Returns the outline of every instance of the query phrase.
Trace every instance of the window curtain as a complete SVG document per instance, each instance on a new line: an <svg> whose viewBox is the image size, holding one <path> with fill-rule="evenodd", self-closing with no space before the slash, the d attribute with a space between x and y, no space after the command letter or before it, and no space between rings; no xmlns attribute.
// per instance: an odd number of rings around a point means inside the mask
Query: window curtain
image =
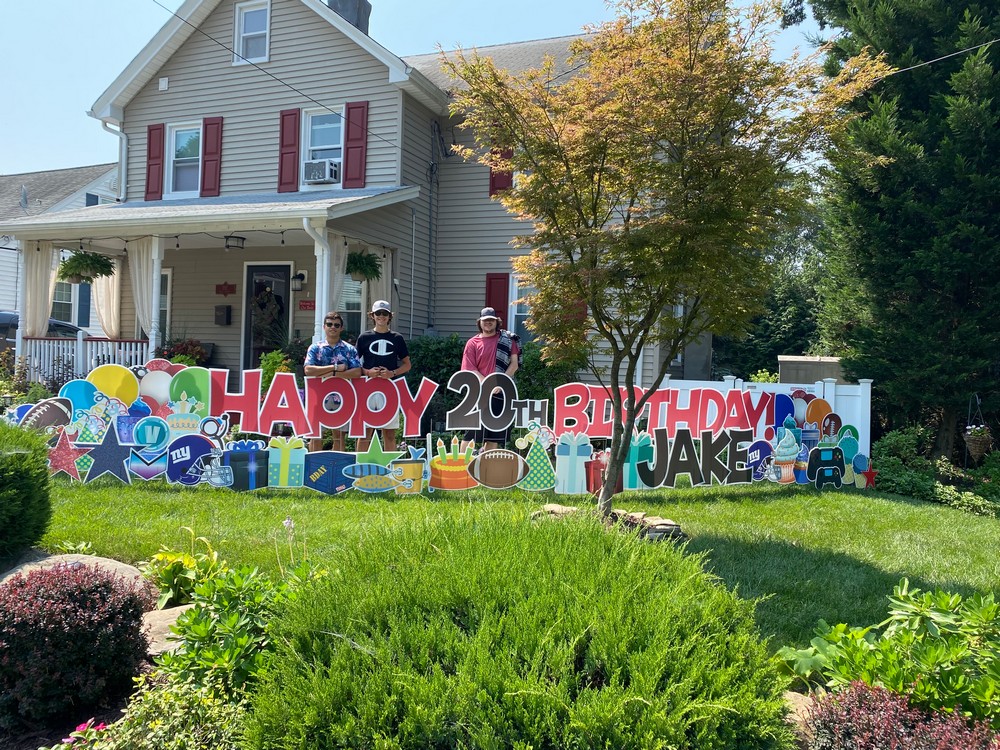
<svg viewBox="0 0 1000 750"><path fill-rule="evenodd" d="M95 295L95 307L99 322L106 337L110 339L120 339L121 266L120 261L114 260L115 271L112 276L96 278L91 284Z"/></svg>
<svg viewBox="0 0 1000 750"><path fill-rule="evenodd" d="M53 300L56 281L55 266L57 252L49 241L26 241L23 249L25 285L26 293L22 302L23 319L21 325L24 337L44 337L48 331L48 323Z"/></svg>
<svg viewBox="0 0 1000 750"><path fill-rule="evenodd" d="M133 292L137 319L142 329L148 333L152 328L152 315L153 305L157 303L158 283L155 290L152 277L153 271L153 242L152 237L144 237L129 243L127 252L130 280Z"/></svg>
<svg viewBox="0 0 1000 750"><path fill-rule="evenodd" d="M330 262L329 275L330 311L340 311L342 306L343 288L346 271L346 261L349 248L345 237L338 235L329 235L330 253Z"/></svg>

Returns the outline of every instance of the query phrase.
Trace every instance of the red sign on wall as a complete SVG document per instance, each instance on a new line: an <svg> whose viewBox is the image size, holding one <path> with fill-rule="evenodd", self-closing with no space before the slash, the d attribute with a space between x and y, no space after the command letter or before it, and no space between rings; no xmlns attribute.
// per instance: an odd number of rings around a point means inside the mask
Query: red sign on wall
<svg viewBox="0 0 1000 750"><path fill-rule="evenodd" d="M315 299L304 299L298 301L298 309L301 311L311 311L315 310Z"/></svg>

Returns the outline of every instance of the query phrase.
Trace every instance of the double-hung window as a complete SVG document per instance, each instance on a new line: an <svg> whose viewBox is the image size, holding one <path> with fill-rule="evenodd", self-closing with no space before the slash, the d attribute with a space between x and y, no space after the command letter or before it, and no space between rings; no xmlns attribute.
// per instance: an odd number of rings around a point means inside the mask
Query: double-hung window
<svg viewBox="0 0 1000 750"><path fill-rule="evenodd" d="M70 283L59 281L55 286L51 313L51 317L57 320L73 323L73 289Z"/></svg>
<svg viewBox="0 0 1000 750"><path fill-rule="evenodd" d="M302 181L305 185L339 185L342 180L341 175L343 156L343 117L340 112L319 111L304 113L304 139Z"/></svg>
<svg viewBox="0 0 1000 750"><path fill-rule="evenodd" d="M269 4L267 0L253 0L249 2L236 3L235 14L234 65L250 63L264 62L268 61L269 9Z"/></svg>
<svg viewBox="0 0 1000 750"><path fill-rule="evenodd" d="M197 197L199 193L201 166L201 140L202 124L198 122L169 126L167 141L167 181L165 193L174 198Z"/></svg>

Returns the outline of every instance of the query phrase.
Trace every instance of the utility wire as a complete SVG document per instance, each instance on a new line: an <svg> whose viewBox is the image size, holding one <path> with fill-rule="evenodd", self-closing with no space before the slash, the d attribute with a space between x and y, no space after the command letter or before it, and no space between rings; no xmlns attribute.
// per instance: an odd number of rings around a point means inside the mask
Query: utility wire
<svg viewBox="0 0 1000 750"><path fill-rule="evenodd" d="M309 95L248 59L235 50L208 34L199 27L193 24L170 9L157 0L151 1L188 26L225 50L231 53L258 71L268 76L277 82L303 97L317 106L338 117L343 121L345 116L340 111L335 111L328 106L318 101ZM366 125L365 130L371 136L402 152L400 145L381 136L370 129ZM270 25L270 16L267 21Z"/></svg>
<svg viewBox="0 0 1000 750"><path fill-rule="evenodd" d="M883 78L887 78L897 74L913 70L931 64L984 47L1000 41L1000 37L981 44L970 47L939 57L935 59L919 63L915 65L892 72Z"/></svg>

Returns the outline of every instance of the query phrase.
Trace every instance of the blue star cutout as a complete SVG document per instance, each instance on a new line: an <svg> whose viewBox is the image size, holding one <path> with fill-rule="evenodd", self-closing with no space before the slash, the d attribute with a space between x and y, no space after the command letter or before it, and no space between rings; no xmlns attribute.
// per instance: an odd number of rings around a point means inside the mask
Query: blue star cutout
<svg viewBox="0 0 1000 750"><path fill-rule="evenodd" d="M128 462L133 446L124 446L119 443L117 431L113 425L107 431L101 443L91 450L87 456L93 459L93 463L87 473L85 482L88 483L104 474L111 474L124 483L131 484L131 476L128 470Z"/></svg>

